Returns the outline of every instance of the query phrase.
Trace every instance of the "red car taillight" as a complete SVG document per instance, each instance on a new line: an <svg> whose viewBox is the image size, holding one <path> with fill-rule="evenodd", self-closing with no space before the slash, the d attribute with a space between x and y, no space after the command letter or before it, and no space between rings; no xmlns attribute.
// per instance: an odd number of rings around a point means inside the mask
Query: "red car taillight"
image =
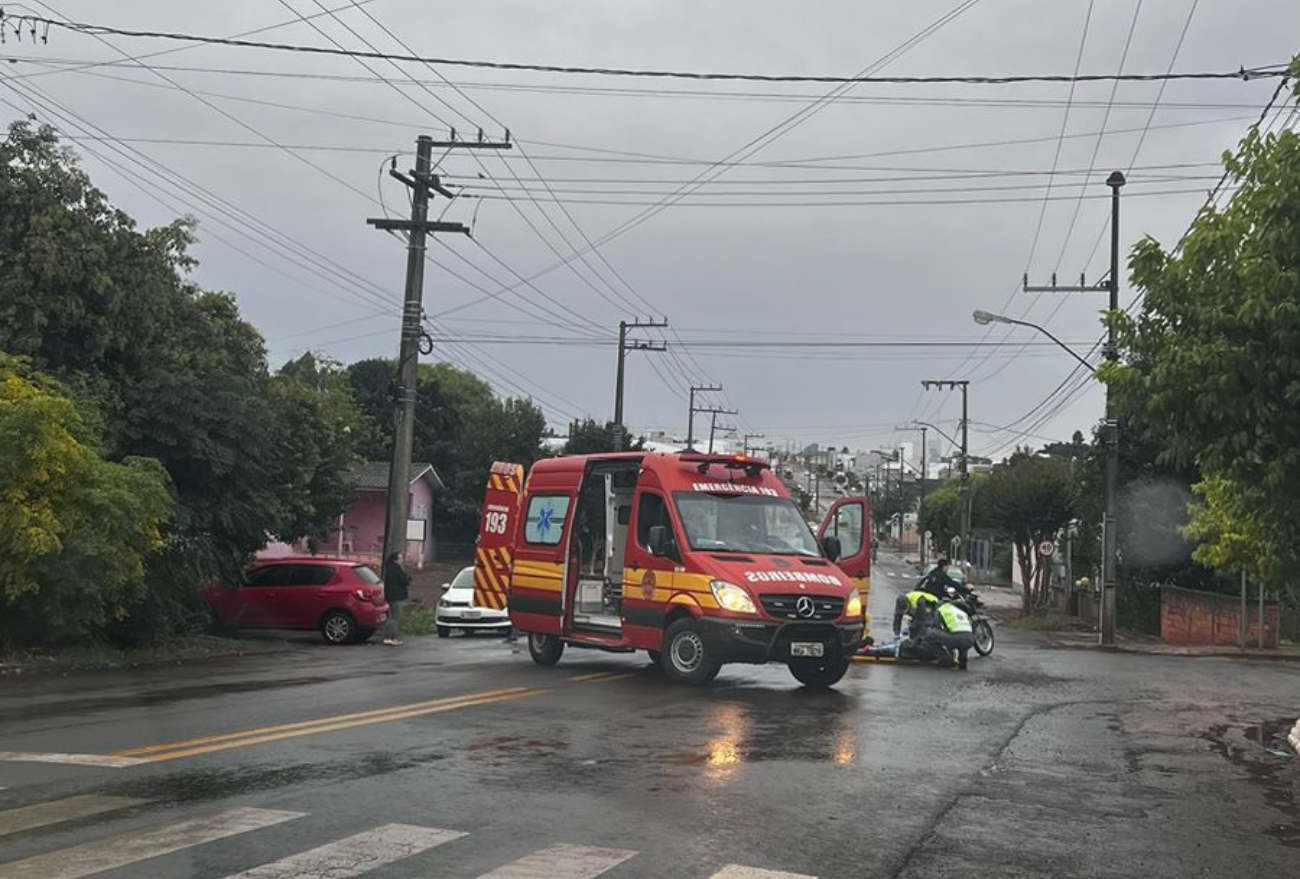
<svg viewBox="0 0 1300 879"><path fill-rule="evenodd" d="M370 602L374 599L374 594L371 590L365 589L356 589L353 594L359 600L365 602Z"/></svg>

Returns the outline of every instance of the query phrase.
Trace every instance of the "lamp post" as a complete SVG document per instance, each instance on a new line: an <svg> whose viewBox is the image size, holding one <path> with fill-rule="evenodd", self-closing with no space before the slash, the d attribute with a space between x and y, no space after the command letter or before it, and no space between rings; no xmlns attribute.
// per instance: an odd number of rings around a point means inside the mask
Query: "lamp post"
<svg viewBox="0 0 1300 879"><path fill-rule="evenodd" d="M1033 323L981 310L975 310L972 314L972 318L977 325L986 326L992 323L998 323L1021 326L1033 329L1043 334L1065 351L1091 372L1095 373L1095 369L1081 356L1044 327Z"/></svg>

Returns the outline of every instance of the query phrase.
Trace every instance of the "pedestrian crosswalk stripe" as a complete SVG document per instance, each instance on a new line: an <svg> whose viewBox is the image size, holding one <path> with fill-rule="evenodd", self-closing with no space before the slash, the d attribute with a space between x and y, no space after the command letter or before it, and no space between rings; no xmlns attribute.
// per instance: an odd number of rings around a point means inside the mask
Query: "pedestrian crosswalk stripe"
<svg viewBox="0 0 1300 879"><path fill-rule="evenodd" d="M790 872L777 871L734 865L729 865L713 875L710 879L817 879L817 877L804 874L798 874Z"/></svg>
<svg viewBox="0 0 1300 879"><path fill-rule="evenodd" d="M109 871L132 867L132 875L152 875L142 862L304 817L306 813L252 808L235 808L211 815L124 834L0 865L0 879L83 879ZM395 823L387 824L229 875L225 879L303 879L307 877L353 879L467 836L465 832ZM596 879L638 855L638 851L557 843L482 874L478 879ZM101 795L80 795L0 812L0 836L146 804L149 800ZM708 879L818 879L811 875L730 864L711 875Z"/></svg>
<svg viewBox="0 0 1300 879"><path fill-rule="evenodd" d="M0 812L0 836L25 831L66 821L79 819L142 804L148 800L115 796L93 795L79 795L61 799L8 810Z"/></svg>
<svg viewBox="0 0 1300 879"><path fill-rule="evenodd" d="M191 847L279 824L302 817L304 813L246 808L237 808L209 816L180 822L147 831L130 833L111 838L0 865L0 879L80 879L100 872L123 867Z"/></svg>
<svg viewBox="0 0 1300 879"><path fill-rule="evenodd" d="M390 824L232 875L227 879L301 879L305 877L327 877L331 879L350 879L391 863L414 855L464 836L462 832L400 824Z"/></svg>
<svg viewBox="0 0 1300 879"><path fill-rule="evenodd" d="M505 865L484 875L479 879L593 879L634 856L636 851L558 844Z"/></svg>
<svg viewBox="0 0 1300 879"><path fill-rule="evenodd" d="M142 760L125 756L113 755L48 752L0 751L0 762L29 762L97 766L112 768L122 768L139 764Z"/></svg>

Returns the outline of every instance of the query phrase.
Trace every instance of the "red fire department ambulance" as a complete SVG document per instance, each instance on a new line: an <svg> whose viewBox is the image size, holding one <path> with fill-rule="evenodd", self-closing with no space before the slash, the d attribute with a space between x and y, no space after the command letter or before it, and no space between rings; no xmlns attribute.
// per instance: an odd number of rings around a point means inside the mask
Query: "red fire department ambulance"
<svg viewBox="0 0 1300 879"><path fill-rule="evenodd" d="M534 464L526 482L520 465L494 463L489 480L475 564L475 600L481 607L508 608L513 625L527 636L531 656L540 665L555 665L567 644L623 652L646 650L671 678L690 684L705 684L728 662L784 662L799 682L811 687L830 687L844 675L862 639L870 578L870 510L866 498L840 498L815 537L787 491L765 462L748 457L687 452L673 455L635 452L545 459Z"/></svg>

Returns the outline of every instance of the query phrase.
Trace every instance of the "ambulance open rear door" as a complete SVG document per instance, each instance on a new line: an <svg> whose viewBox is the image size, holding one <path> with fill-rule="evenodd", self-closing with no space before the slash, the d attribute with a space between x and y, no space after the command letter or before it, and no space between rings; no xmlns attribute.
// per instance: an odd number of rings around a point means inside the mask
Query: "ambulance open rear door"
<svg viewBox="0 0 1300 879"><path fill-rule="evenodd" d="M512 574L514 537L517 526L523 489L524 468L517 464L496 462L492 466L489 475L474 564L474 602L477 607L507 610Z"/></svg>

